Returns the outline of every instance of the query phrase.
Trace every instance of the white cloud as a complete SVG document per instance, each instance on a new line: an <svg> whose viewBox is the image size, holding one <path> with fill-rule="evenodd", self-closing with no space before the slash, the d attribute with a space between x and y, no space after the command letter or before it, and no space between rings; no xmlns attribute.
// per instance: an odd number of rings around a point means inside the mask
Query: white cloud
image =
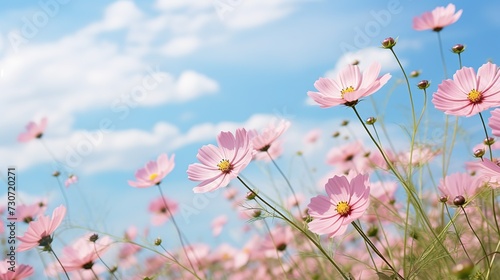
<svg viewBox="0 0 500 280"><path fill-rule="evenodd" d="M193 36L186 36L184 37L174 38L167 43L162 49L162 53L168 56L183 56L191 53L195 51L199 47L201 42L197 37Z"/></svg>
<svg viewBox="0 0 500 280"><path fill-rule="evenodd" d="M157 0L155 4L155 7L160 10L169 11L176 10L184 8L188 8L192 10L196 10L203 9L210 7L213 7L214 0Z"/></svg>
<svg viewBox="0 0 500 280"><path fill-rule="evenodd" d="M229 28L234 29L241 29L257 27L282 18L292 13L295 5L289 1L283 0L268 1L266 0L255 0L253 1L233 1L237 4L227 6L226 4L222 5L222 3L218 9L218 15Z"/></svg>

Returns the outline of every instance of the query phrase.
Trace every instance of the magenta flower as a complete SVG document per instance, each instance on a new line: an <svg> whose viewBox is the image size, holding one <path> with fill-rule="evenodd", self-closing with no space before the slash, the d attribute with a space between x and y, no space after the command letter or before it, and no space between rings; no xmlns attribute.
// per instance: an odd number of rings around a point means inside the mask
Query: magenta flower
<svg viewBox="0 0 500 280"><path fill-rule="evenodd" d="M456 22L460 17L462 13L462 10L460 10L455 13L456 6L450 3L447 7L440 6L435 8L432 12L426 12L419 17L414 17L413 22L413 29L420 31L427 30L432 30L438 32L442 30L443 28Z"/></svg>
<svg viewBox="0 0 500 280"><path fill-rule="evenodd" d="M370 95L379 90L392 76L388 73L378 78L381 67L380 63L374 63L361 75L358 65L349 65L340 71L336 79L326 78L319 78L314 84L315 88L320 92L315 92L309 91L308 94L311 98L323 108L326 108L343 104L347 106L352 106L356 105L359 99Z"/></svg>
<svg viewBox="0 0 500 280"><path fill-rule="evenodd" d="M445 177L444 179L441 179L438 188L442 195L442 196L447 198L447 203L453 205L454 203L454 199L460 196L464 197L467 203L470 199L470 198L474 196L481 185L481 181L477 176L473 177L468 174L464 173L455 173Z"/></svg>
<svg viewBox="0 0 500 280"><path fill-rule="evenodd" d="M491 116L489 119L488 125L489 125L492 130L493 135L500 137L500 108L499 110L498 108L492 111L491 112Z"/></svg>
<svg viewBox="0 0 500 280"><path fill-rule="evenodd" d="M482 65L478 70L477 77L474 69L467 67L463 67L454 74L453 80L449 79L445 80L438 86L438 90L433 96L432 101L436 108L447 114L459 116L471 116L483 111L491 107L500 106L500 80L499 82L500 72L498 66L489 62Z"/></svg>
<svg viewBox="0 0 500 280"><path fill-rule="evenodd" d="M335 176L329 179L325 186L327 196L320 195L312 198L308 206L309 214L313 220L308 225L310 231L320 235L327 234L330 238L344 233L351 222L361 217L366 210L369 204L370 187L368 185L368 175L363 175L359 174L350 181L344 176Z"/></svg>
<svg viewBox="0 0 500 280"><path fill-rule="evenodd" d="M51 234L55 231L62 221L65 215L66 211L66 207L62 205L54 209L51 219L49 216L40 215L37 220L30 222L27 230L23 236L19 236L18 238L22 243L19 245L18 250L19 252L28 250L38 246L43 246L45 250L51 244L52 240Z"/></svg>
<svg viewBox="0 0 500 280"><path fill-rule="evenodd" d="M149 161L145 166L145 167L138 170L135 175L137 181L136 182L128 180L129 186L140 188L145 188L160 184L162 179L172 171L175 165L174 160L175 155L172 155L169 159L167 154L161 154L156 161Z"/></svg>
<svg viewBox="0 0 500 280"><path fill-rule="evenodd" d="M41 138L43 135L44 130L46 129L47 123L47 118L45 117L43 118L42 118L39 124L34 122L29 122L26 126L26 131L19 134L18 139L19 142L27 142L35 138Z"/></svg>
<svg viewBox="0 0 500 280"><path fill-rule="evenodd" d="M152 214L151 223L156 226L160 225L164 223L173 215L177 212L178 208L178 202L168 199L164 197L165 201L161 196L151 202L149 206L149 210ZM165 207L165 202L168 208Z"/></svg>
<svg viewBox="0 0 500 280"><path fill-rule="evenodd" d="M4 261L0 262L0 280L21 280L26 278L34 273L34 270L32 266L21 264L16 264L15 269L15 271L9 270L10 266L8 263L10 259L5 259Z"/></svg>
<svg viewBox="0 0 500 280"><path fill-rule="evenodd" d="M229 132L222 132L217 136L218 147L210 144L202 147L198 152L197 157L200 162L189 165L187 172L189 180L202 182L192 190L196 193L200 193L213 191L219 188L227 186L232 179L236 178L241 171L249 164L253 156L253 147L250 140L250 136L245 129L241 128L236 130L236 136Z"/></svg>

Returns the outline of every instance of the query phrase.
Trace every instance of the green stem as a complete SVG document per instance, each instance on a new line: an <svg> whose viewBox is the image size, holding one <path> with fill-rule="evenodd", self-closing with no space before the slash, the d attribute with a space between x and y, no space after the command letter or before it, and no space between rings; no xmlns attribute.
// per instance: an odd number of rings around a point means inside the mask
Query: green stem
<svg viewBox="0 0 500 280"><path fill-rule="evenodd" d="M447 213L451 223L454 229L459 242L461 245L466 255L471 262L472 260L467 251L462 241L461 240L460 236L457 230L456 226L447 206L446 203L443 203L445 208L446 208Z"/></svg>
<svg viewBox="0 0 500 280"><path fill-rule="evenodd" d="M484 246L484 245L479 237L471 224L467 214L464 207L462 206L460 206L464 214L468 224L472 231L475 236L480 244L480 245L482 249L486 259L487 265L488 266L490 261L489 260L488 255Z"/></svg>
<svg viewBox="0 0 500 280"><path fill-rule="evenodd" d="M322 247L321 245L308 234L304 230L289 219L283 214L265 200L263 199L254 191L238 176L237 175L238 180L251 192L254 193L256 198L257 198L270 208L275 212L283 219L290 224L290 225L298 230L316 246L320 251L337 270L341 275L344 279L349 280L350 278L344 274L344 273L341 269L336 263Z"/></svg>
<svg viewBox="0 0 500 280"><path fill-rule="evenodd" d="M489 144L489 138L489 137L488 133L484 119L481 112L479 112L479 114L482 124L485 134L486 138L485 139L486 142L487 140ZM488 144L487 145L489 150L490 160L493 161L493 158L491 146L492 145Z"/></svg>
<svg viewBox="0 0 500 280"><path fill-rule="evenodd" d="M290 182L279 166L277 164L269 152L270 151L266 151L267 154L272 162L279 172L286 182L287 185L291 191L297 204L297 207L300 214L301 212L299 202L297 198L296 194Z"/></svg>
<svg viewBox="0 0 500 280"><path fill-rule="evenodd" d="M114 273L107 264L103 261L98 252L96 247L96 243L94 242L93 241L94 245L94 250L96 254L99 259L104 265L113 277L117 280L118 280L118 279Z"/></svg>
<svg viewBox="0 0 500 280"><path fill-rule="evenodd" d="M48 248L52 253L63 270L68 280L70 280L69 276L66 270L57 256L55 252L49 244L48 247Z"/></svg>
<svg viewBox="0 0 500 280"><path fill-rule="evenodd" d="M439 48L440 52L441 60L444 72L444 74L445 80L448 76L447 73L447 69L446 65L443 51L442 42L439 30L437 33L438 39Z"/></svg>

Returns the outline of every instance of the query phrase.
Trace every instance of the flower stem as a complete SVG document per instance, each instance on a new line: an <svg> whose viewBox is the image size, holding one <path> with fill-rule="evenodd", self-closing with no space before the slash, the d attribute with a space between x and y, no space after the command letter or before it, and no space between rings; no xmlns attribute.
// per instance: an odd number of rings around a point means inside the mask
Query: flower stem
<svg viewBox="0 0 500 280"><path fill-rule="evenodd" d="M107 269L113 277L117 280L118 280L118 279L114 273L107 264L103 261L98 252L96 247L96 243L94 242L93 241L94 245L94 250L96 254L99 259Z"/></svg>
<svg viewBox="0 0 500 280"><path fill-rule="evenodd" d="M297 207L300 214L301 212L299 202L297 198L296 194L290 182L284 173L274 160L268 150L266 152L270 159L281 175L283 177L292 193L297 204Z"/></svg>
<svg viewBox="0 0 500 280"><path fill-rule="evenodd" d="M439 30L437 33L439 47L441 59L442 64L444 73L445 80L448 76L447 73L447 69L446 65L443 51L442 42L441 36Z"/></svg>
<svg viewBox="0 0 500 280"><path fill-rule="evenodd" d="M47 245L48 248L52 253L63 270L68 280L70 280L69 276L66 270L57 256L55 252L50 245Z"/></svg>
<svg viewBox="0 0 500 280"><path fill-rule="evenodd" d="M489 137L486 126L484 119L481 112L479 112L479 114L482 124L485 134L486 138L484 139L487 141L489 141ZM490 144L487 144L489 151L490 159L492 162L493 158L491 146Z"/></svg>
<svg viewBox="0 0 500 280"><path fill-rule="evenodd" d="M178 236L184 253L196 278L201 280L201 278L197 275L196 270L189 257L186 250L183 236L177 224L173 215L168 206L162 190L159 183L158 185L157 183L158 188L166 209L171 219L176 230L176 232ZM194 253L195 257L196 259L196 253L195 255ZM199 263L198 259L197 262Z"/></svg>
<svg viewBox="0 0 500 280"><path fill-rule="evenodd" d="M341 269L325 250L323 249L321 245L308 234L302 228L297 225L265 200L260 197L259 194L254 191L238 176L237 175L238 180L251 192L254 193L256 198L257 198L270 208L275 212L283 219L287 222L292 226L298 230L316 246L320 251L338 271L344 279L348 280L351 279L347 276L345 274Z"/></svg>
<svg viewBox="0 0 500 280"><path fill-rule="evenodd" d="M462 210L463 211L468 224L472 231L475 236L480 244L480 245L482 249L486 259L487 265L488 267L489 261L488 255L484 246L484 245L479 237L471 224L467 214L464 207L462 206L460 206Z"/></svg>
<svg viewBox="0 0 500 280"><path fill-rule="evenodd" d="M450 213L449 210L448 205L447 207L446 203L443 203L445 208L446 208L447 213L451 223L452 223L452 225L455 230L455 232L460 243L466 255L471 262L472 260L467 251L458 233L456 226Z"/></svg>

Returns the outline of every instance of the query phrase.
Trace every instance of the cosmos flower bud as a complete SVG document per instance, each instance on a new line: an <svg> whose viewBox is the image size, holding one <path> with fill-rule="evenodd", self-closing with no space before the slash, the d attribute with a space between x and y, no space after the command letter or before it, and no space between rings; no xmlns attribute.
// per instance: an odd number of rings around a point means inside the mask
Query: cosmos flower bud
<svg viewBox="0 0 500 280"><path fill-rule="evenodd" d="M255 199L255 198L257 194L253 191L249 191L248 193L247 191L246 198L247 200L251 200Z"/></svg>
<svg viewBox="0 0 500 280"><path fill-rule="evenodd" d="M487 139L486 137L483 141L484 144L490 146L494 144L495 143L495 139L492 137L488 137Z"/></svg>
<svg viewBox="0 0 500 280"><path fill-rule="evenodd" d="M376 237L378 233L378 228L377 226L373 226L369 228L367 232L367 236L370 237Z"/></svg>
<svg viewBox="0 0 500 280"><path fill-rule="evenodd" d="M421 72L419 70L415 70L411 72L410 75L411 78L415 78L419 76L420 76Z"/></svg>
<svg viewBox="0 0 500 280"><path fill-rule="evenodd" d="M457 44L453 46L451 50L452 50L453 53L458 54L462 53L465 49L465 46L461 44Z"/></svg>
<svg viewBox="0 0 500 280"><path fill-rule="evenodd" d="M98 234L95 234L95 233L91 235L89 239L91 242L96 242L98 239Z"/></svg>
<svg viewBox="0 0 500 280"><path fill-rule="evenodd" d="M383 48L388 49L392 49L396 44L396 40L394 38L390 37L389 37L385 39L381 42Z"/></svg>
<svg viewBox="0 0 500 280"><path fill-rule="evenodd" d="M474 157L478 158L482 158L483 157L485 153L485 149L478 149L474 151Z"/></svg>
<svg viewBox="0 0 500 280"><path fill-rule="evenodd" d="M261 210L254 210L252 214L253 217L255 218L260 217L261 213L262 213Z"/></svg>
<svg viewBox="0 0 500 280"><path fill-rule="evenodd" d="M354 65L358 65L360 62L360 61L356 59L350 64Z"/></svg>
<svg viewBox="0 0 500 280"><path fill-rule="evenodd" d="M446 196L441 196L439 200L440 202L445 203L448 201L448 197Z"/></svg>
<svg viewBox="0 0 500 280"><path fill-rule="evenodd" d="M156 238L154 242L154 245L159 246L161 245L162 241L162 239L160 238Z"/></svg>
<svg viewBox="0 0 500 280"><path fill-rule="evenodd" d="M334 138L338 137L340 134L341 133L337 131L333 133L332 136Z"/></svg>
<svg viewBox="0 0 500 280"><path fill-rule="evenodd" d="M430 82L427 80L423 80L421 81L417 84L417 87L420 89L426 89L430 86Z"/></svg>
<svg viewBox="0 0 500 280"><path fill-rule="evenodd" d="M366 119L366 124L371 125L372 125L378 120L374 117L370 117Z"/></svg>
<svg viewBox="0 0 500 280"><path fill-rule="evenodd" d="M457 195L453 201L453 204L457 206L461 206L465 204L466 200L465 199L462 195L458 195L458 197Z"/></svg>
<svg viewBox="0 0 500 280"><path fill-rule="evenodd" d="M349 122L348 120L344 120L343 122L342 120L341 126L346 126L350 123Z"/></svg>
<svg viewBox="0 0 500 280"><path fill-rule="evenodd" d="M60 176L61 173L60 172L56 170L56 171L53 172L52 176L56 177Z"/></svg>

